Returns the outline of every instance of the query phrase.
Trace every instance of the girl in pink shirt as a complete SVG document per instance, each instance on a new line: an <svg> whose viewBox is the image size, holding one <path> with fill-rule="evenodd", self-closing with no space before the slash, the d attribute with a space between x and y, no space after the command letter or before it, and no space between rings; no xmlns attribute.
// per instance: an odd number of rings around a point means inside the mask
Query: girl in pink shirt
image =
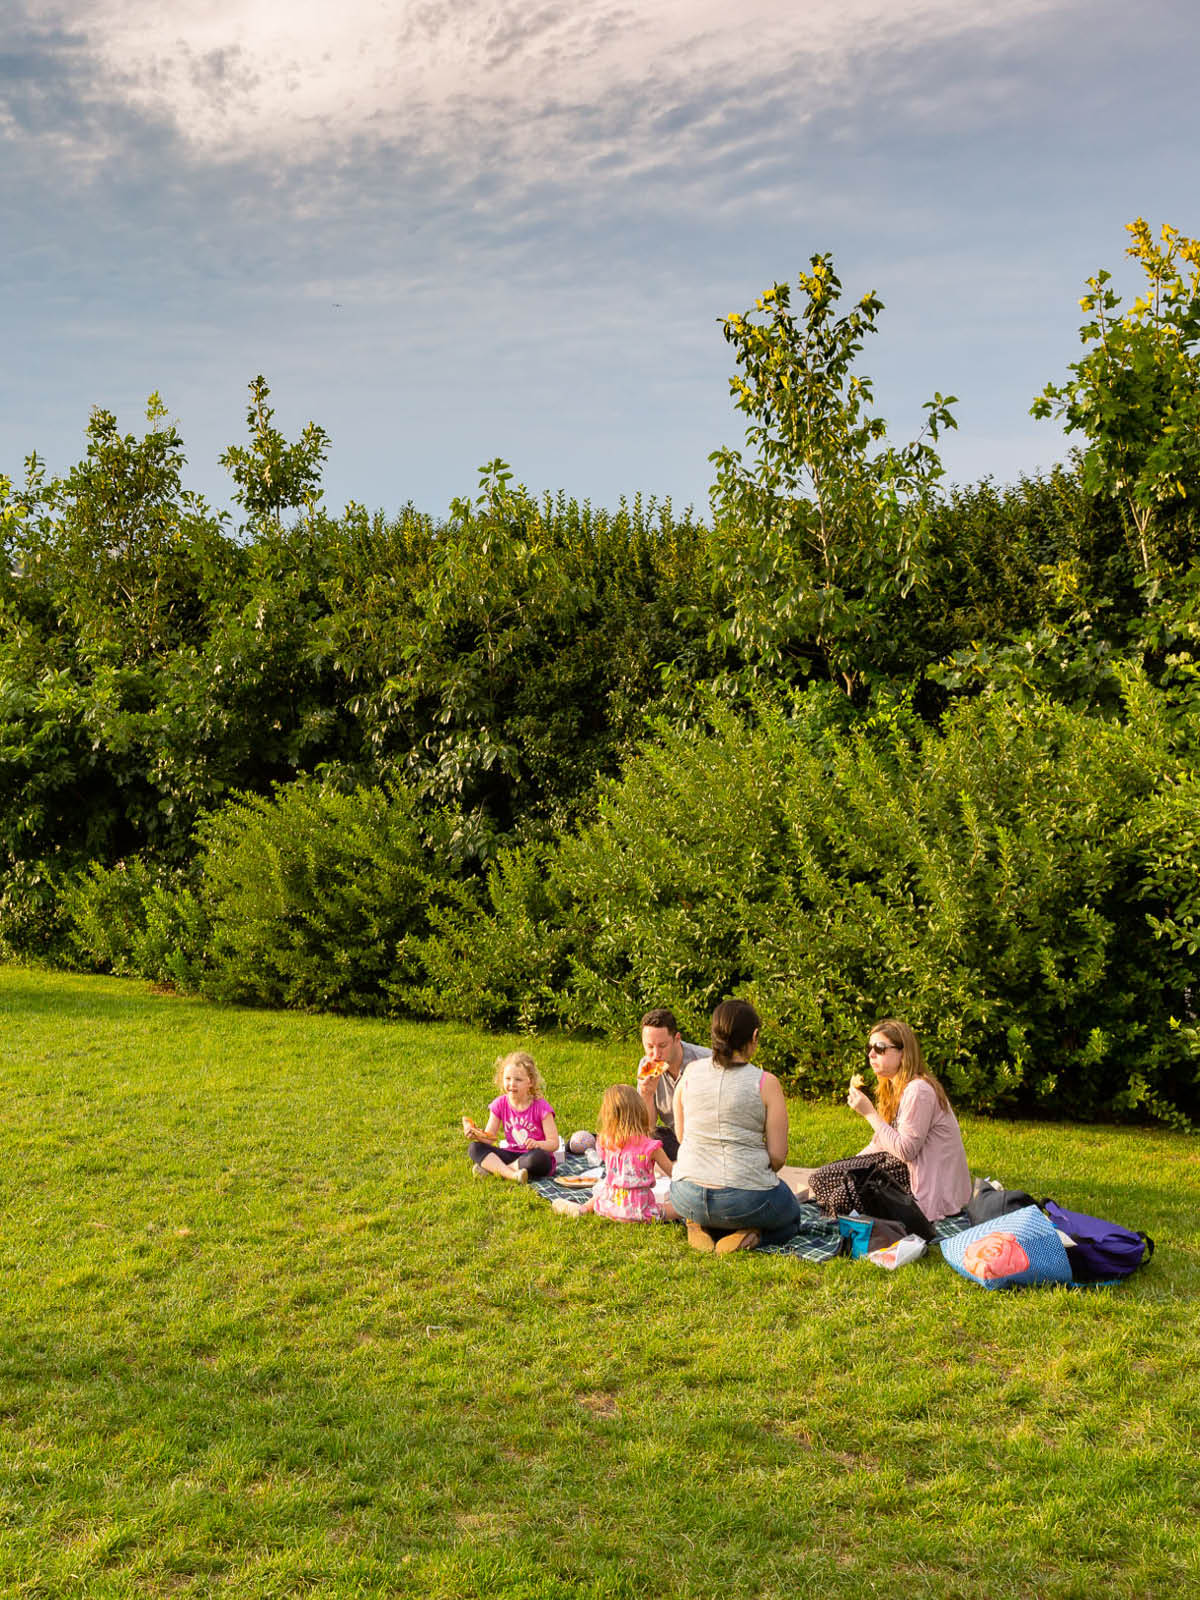
<svg viewBox="0 0 1200 1600"><path fill-rule="evenodd" d="M674 1165L664 1152L661 1140L652 1137L651 1112L632 1085L619 1084L611 1086L603 1097L597 1129L597 1146L604 1165L604 1175L597 1183L590 1199L581 1205L560 1198L552 1202L552 1209L558 1214L575 1218L592 1213L617 1221L638 1222L678 1219L669 1202L658 1202L653 1191L657 1171L669 1176Z"/></svg>
<svg viewBox="0 0 1200 1600"><path fill-rule="evenodd" d="M846 1104L869 1123L874 1135L862 1154L881 1151L898 1159L907 1169L913 1196L930 1222L962 1211L971 1196L972 1185L960 1129L942 1085L928 1072L916 1034L905 1022L886 1018L869 1031L868 1059L878 1081L877 1102L873 1102L856 1080L851 1082Z"/></svg>
<svg viewBox="0 0 1200 1600"><path fill-rule="evenodd" d="M490 1103L487 1125L481 1129L465 1111L461 1123L468 1142L468 1154L476 1176L493 1175L521 1183L540 1180L554 1173L559 1140L554 1110L542 1093L542 1083L533 1058L527 1051L515 1051L496 1060L494 1084L504 1092Z"/></svg>

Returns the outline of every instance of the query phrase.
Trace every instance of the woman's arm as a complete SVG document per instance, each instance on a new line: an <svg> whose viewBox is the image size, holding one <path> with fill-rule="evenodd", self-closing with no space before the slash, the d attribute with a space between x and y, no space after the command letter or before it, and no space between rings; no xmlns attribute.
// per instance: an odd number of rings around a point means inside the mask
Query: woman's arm
<svg viewBox="0 0 1200 1600"><path fill-rule="evenodd" d="M895 1128L888 1124L873 1107L866 1117L874 1132L872 1147L888 1151L906 1164L916 1159L924 1145L937 1109L936 1093L932 1086L918 1078L908 1084L902 1093Z"/></svg>
<svg viewBox="0 0 1200 1600"><path fill-rule="evenodd" d="M673 1121L677 1139L681 1146L684 1136L684 1096L685 1080L682 1075L674 1092L673 1105Z"/></svg>
<svg viewBox="0 0 1200 1600"><path fill-rule="evenodd" d="M764 1071L759 1084L760 1094L766 1109L766 1118L764 1130L764 1142L770 1166L776 1172L786 1163L788 1140L788 1112L782 1089L774 1074Z"/></svg>
<svg viewBox="0 0 1200 1600"><path fill-rule="evenodd" d="M868 1121L875 1109L874 1103L861 1087L856 1087L852 1082L847 1095L847 1106ZM873 1136L871 1141L861 1150L855 1153L860 1155L873 1152L881 1148Z"/></svg>

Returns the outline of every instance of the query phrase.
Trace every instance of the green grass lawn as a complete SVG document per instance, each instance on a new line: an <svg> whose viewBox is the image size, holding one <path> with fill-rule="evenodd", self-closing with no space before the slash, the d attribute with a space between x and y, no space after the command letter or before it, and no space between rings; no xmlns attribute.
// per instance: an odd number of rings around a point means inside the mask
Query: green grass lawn
<svg viewBox="0 0 1200 1600"><path fill-rule="evenodd" d="M893 1274L843 1259L820 1267L772 1256L699 1257L676 1229L561 1222L533 1192L469 1176L457 1113L485 1111L498 1040L465 1030L221 1010L126 983L1 968L0 1001L6 1156L0 1263L0 1594L7 1596L686 1596L706 1600L759 1596L1184 1596L1199 1592L1200 1142L1179 1133L963 1120L972 1168L1151 1232L1159 1253L1135 1279L1114 1291L989 1294L962 1281L934 1256ZM629 1073L637 1051L549 1038L533 1046L563 1129L591 1124L604 1085ZM862 1126L846 1109L792 1105L791 1160L813 1165L858 1147Z"/></svg>

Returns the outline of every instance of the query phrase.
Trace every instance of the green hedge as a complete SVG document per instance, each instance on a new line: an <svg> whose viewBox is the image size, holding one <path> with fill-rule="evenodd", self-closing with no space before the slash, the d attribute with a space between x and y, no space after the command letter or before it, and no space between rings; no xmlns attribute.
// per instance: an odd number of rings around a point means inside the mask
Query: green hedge
<svg viewBox="0 0 1200 1600"><path fill-rule="evenodd" d="M716 705L704 730L665 726L603 793L595 822L558 842L502 850L481 886L464 876L454 817L423 818L412 792L398 785L345 792L305 780L231 803L204 821L195 879L169 878L141 863L93 869L66 894L76 948L88 964L174 982L226 1001L350 1012L429 1015L526 1028L550 1025L623 1033L649 1004L673 1005L689 1036L703 1038L711 1006L729 992L750 995L765 1016L765 1059L808 1094L840 1093L873 1018L895 1012L911 1020L959 1105L1022 1108L1083 1117L1138 1114L1182 1122L1197 1115L1195 983L1200 921L1194 862L1200 831L1200 784L1192 777L1200 720L1133 676L1126 684L1123 722L1100 720L1049 702L987 695L958 705L938 732L900 712L846 729L821 713L819 697L805 696L797 713L762 705L754 722Z"/></svg>
<svg viewBox="0 0 1200 1600"><path fill-rule="evenodd" d="M491 877L490 905L477 924L444 922L436 938L441 968L456 964L460 1012L466 1015L471 993L488 993L488 1018L624 1031L648 1003L672 1004L691 1036L701 1035L712 1003L728 992L748 993L764 1012L768 1059L798 1087L818 1094L841 1091L871 1020L887 1012L910 1018L959 1103L977 1108L1025 1107L1078 1116L1147 1114L1176 1119L1197 1114L1193 1000L1196 906L1191 838L1200 826L1199 787L1177 780L1200 741L1200 718L1164 716L1162 699L1133 679L1120 724L1047 703L988 696L957 706L941 731L880 724L847 732L765 708L754 725L718 709L704 734L667 728L604 793L597 822L563 844L536 874L514 859ZM536 958L524 968L512 952L532 947ZM546 972L558 972L561 985L548 997Z"/></svg>
<svg viewBox="0 0 1200 1600"><path fill-rule="evenodd" d="M434 865L445 856L444 841L423 831L411 794L400 785L343 793L305 779L278 789L272 798L248 797L231 803L205 821L200 831L199 890L212 931L199 988L214 999L264 1005L373 1014L403 1011L424 977L421 947L430 909L452 892L450 874Z"/></svg>
<svg viewBox="0 0 1200 1600"><path fill-rule="evenodd" d="M76 965L88 970L140 976L193 993L202 987L212 928L197 890L194 871L168 872L156 863L136 857L107 868L97 862L65 884L60 893L60 903Z"/></svg>

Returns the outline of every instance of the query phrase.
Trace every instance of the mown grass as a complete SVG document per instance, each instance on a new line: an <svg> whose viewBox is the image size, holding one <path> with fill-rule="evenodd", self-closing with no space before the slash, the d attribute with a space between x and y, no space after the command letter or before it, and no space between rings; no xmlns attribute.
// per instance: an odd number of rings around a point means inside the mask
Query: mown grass
<svg viewBox="0 0 1200 1600"><path fill-rule="evenodd" d="M704 1258L687 1251L679 1231L560 1222L532 1192L469 1178L456 1117L490 1098L490 1060L506 1042L463 1030L226 1011L123 983L0 968L0 1051L5 1089L5 1199L0 1248L0 1592L6 1595L639 1596L1157 1596L1200 1592L1197 1444L1200 1149L1193 1138L1168 1132L965 1120L973 1168L1146 1229L1159 1241L1153 1264L1118 1291L985 1294L930 1259L890 1275L848 1260L821 1267L773 1257ZM534 1046L563 1126L591 1125L602 1087L629 1069L634 1051L549 1038ZM791 1159L813 1163L853 1149L859 1129L845 1110L793 1105Z"/></svg>

